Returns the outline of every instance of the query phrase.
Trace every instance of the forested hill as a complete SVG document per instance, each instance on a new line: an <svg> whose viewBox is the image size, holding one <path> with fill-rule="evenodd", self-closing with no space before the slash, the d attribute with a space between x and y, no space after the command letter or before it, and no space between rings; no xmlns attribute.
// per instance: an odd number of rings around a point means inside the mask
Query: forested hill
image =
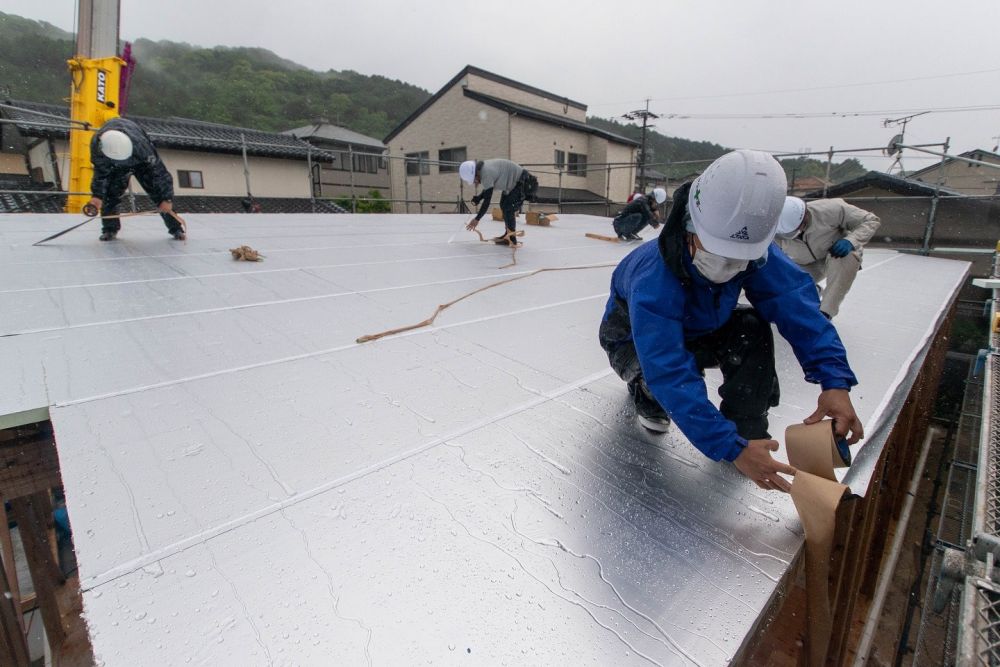
<svg viewBox="0 0 1000 667"><path fill-rule="evenodd" d="M137 67L130 93L128 113L161 117L176 116L280 132L307 124L319 118L375 138L383 138L431 95L428 91L398 80L346 71L316 72L261 48L198 47L182 43L139 39L132 45ZM69 96L69 77L66 61L75 51L73 35L52 25L0 12L0 98L64 104ZM715 143L669 137L652 130L648 136L650 162L657 170L679 178L703 169L707 163L661 167L655 163L714 159L728 150ZM635 125L591 117L589 124L638 140L642 131ZM824 163L816 160L783 161L787 171L803 176L824 174ZM866 171L853 159L834 167L835 182Z"/></svg>
<svg viewBox="0 0 1000 667"><path fill-rule="evenodd" d="M647 130L647 142L648 162L652 168L673 178L682 178L703 170L709 162L731 149L706 141L695 141L663 135L654 130ZM788 175L794 173L797 178L810 176L825 177L826 161L809 158L788 158L780 161ZM590 117L588 123L606 130L641 142L641 127L634 124L625 124L612 120ZM867 170L858 160L851 158L832 165L830 176L832 182L842 182L865 174ZM675 164L689 162L691 164Z"/></svg>
<svg viewBox="0 0 1000 667"><path fill-rule="evenodd" d="M431 95L424 89L396 80L349 71L315 72L260 48L201 48L181 43L140 39L133 43L133 55L138 63L129 98L128 112L137 115L183 117L277 131L304 125L319 118L380 139ZM66 62L75 49L72 35L49 25L0 12L0 97L61 104L69 95L69 77Z"/></svg>

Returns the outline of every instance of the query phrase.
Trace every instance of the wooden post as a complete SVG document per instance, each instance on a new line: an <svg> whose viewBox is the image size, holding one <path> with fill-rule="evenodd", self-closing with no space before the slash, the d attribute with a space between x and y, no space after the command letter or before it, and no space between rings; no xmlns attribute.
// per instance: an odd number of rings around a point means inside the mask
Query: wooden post
<svg viewBox="0 0 1000 667"><path fill-rule="evenodd" d="M20 620L22 616L7 584L8 573L4 566L3 562L0 562L0 664L16 667L30 667L29 655L25 637L23 633Z"/></svg>
<svg viewBox="0 0 1000 667"><path fill-rule="evenodd" d="M65 632L56 595L56 588L65 583L65 578L53 558L48 536L46 520L39 510L48 505L47 499L39 498L40 494L14 499L10 502L17 522L25 553L49 642L55 653L65 639Z"/></svg>
<svg viewBox="0 0 1000 667"><path fill-rule="evenodd" d="M7 589L13 596L15 602L20 601L21 598L15 565L13 543L9 526L9 519L6 510L4 497L0 496L0 565L5 565Z"/></svg>

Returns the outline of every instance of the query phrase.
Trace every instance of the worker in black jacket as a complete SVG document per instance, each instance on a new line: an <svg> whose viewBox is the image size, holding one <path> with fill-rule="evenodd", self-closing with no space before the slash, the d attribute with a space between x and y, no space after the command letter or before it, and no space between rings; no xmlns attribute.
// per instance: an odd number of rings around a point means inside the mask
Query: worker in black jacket
<svg viewBox="0 0 1000 667"><path fill-rule="evenodd" d="M134 122L125 118L114 118L102 126L94 135L90 148L94 171L91 187L92 198L85 207L85 212L99 210L102 216L102 232L99 240L108 241L115 239L121 226L120 221L116 216L122 196L127 188L130 177L134 176L141 186L157 207L171 235L178 240L185 240L185 232L179 220L173 216L172 202L173 194L173 180L147 134Z"/></svg>
<svg viewBox="0 0 1000 667"><path fill-rule="evenodd" d="M658 187L646 195L636 195L613 220L613 227L620 240L642 240L637 233L650 224L655 230L661 223L660 212L658 207L666 201L666 190Z"/></svg>

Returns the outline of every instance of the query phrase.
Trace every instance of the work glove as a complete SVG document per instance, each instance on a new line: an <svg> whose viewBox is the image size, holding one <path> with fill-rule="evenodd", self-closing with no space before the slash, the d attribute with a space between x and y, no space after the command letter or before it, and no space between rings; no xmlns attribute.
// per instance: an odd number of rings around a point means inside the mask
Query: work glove
<svg viewBox="0 0 1000 667"><path fill-rule="evenodd" d="M855 248L852 243L845 238L843 238L834 243L830 250L830 255L836 258L841 258L846 256L851 252L855 250Z"/></svg>

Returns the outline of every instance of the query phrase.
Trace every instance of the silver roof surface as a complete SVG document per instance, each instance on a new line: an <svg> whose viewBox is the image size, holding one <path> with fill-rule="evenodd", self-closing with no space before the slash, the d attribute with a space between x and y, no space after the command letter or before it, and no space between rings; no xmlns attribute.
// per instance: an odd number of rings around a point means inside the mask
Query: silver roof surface
<svg viewBox="0 0 1000 667"><path fill-rule="evenodd" d="M755 488L730 465L709 461L676 432L653 436L635 424L624 384L612 374L596 338L612 268L543 273L480 293L441 313L434 326L359 346L357 336L419 322L439 305L496 280L542 267L615 263L632 247L585 239L584 231L610 233L607 219L564 214L550 228L528 227L516 266L501 270L511 251L476 241L459 215L191 215L187 244L171 241L158 218L128 218L116 244L99 244L94 224L37 248L29 244L73 223L76 216L0 215L0 365L0 416L50 405L94 648L104 665L412 664L416 663L721 665L738 655L777 595L802 545L801 528L789 497ZM969 269L966 263L867 250L865 266L836 321L862 384L852 394L871 437L848 476L855 492L864 492L874 461L941 318ZM772 434L812 412L818 389L806 383L787 345L778 339L783 404L772 413ZM260 264L234 262L227 248L247 243L267 256ZM501 223L487 222L483 233L499 234ZM709 371L711 396L720 377Z"/></svg>

